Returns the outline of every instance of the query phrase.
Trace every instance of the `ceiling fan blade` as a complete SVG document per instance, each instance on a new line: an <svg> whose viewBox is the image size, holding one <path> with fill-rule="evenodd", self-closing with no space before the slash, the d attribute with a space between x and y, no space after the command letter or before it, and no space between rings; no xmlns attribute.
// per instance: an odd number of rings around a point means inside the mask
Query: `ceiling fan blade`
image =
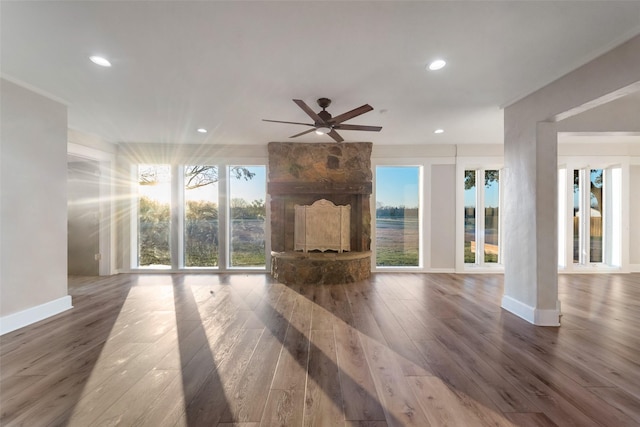
<svg viewBox="0 0 640 427"><path fill-rule="evenodd" d="M343 142L344 140L336 131L332 129L327 135L331 136L336 142Z"/></svg>
<svg viewBox="0 0 640 427"><path fill-rule="evenodd" d="M372 110L374 108L367 104L337 116L332 118L330 121L333 124L337 124Z"/></svg>
<svg viewBox="0 0 640 427"><path fill-rule="evenodd" d="M297 99L293 99L294 102L317 123L325 123L325 121L307 105L304 101Z"/></svg>
<svg viewBox="0 0 640 427"><path fill-rule="evenodd" d="M315 125L314 124L302 123L298 122L280 121L276 120L262 119L263 121L270 122L279 123L292 124L301 125L310 126L314 127Z"/></svg>
<svg viewBox="0 0 640 427"><path fill-rule="evenodd" d="M307 134L311 132L315 131L315 128L314 128L307 130L300 133L296 134L292 136L289 137L292 138L293 138Z"/></svg>
<svg viewBox="0 0 640 427"><path fill-rule="evenodd" d="M383 128L380 126L372 126L360 125L342 124L338 124L334 126L335 129L344 130L371 131L378 132Z"/></svg>

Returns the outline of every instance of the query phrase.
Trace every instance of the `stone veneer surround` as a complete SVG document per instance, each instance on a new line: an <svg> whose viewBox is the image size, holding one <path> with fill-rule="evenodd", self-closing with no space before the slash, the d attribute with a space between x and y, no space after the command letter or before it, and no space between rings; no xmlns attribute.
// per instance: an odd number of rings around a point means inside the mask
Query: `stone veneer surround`
<svg viewBox="0 0 640 427"><path fill-rule="evenodd" d="M336 283L351 282L366 279L370 274L370 255L371 229L370 196L372 192L371 143L304 143L272 142L268 144L269 160L269 173L268 192L271 198L271 221L272 275L281 282L288 283L295 279L307 283ZM294 251L294 233L295 205L310 205L318 199L326 199L337 205L351 205L350 252L343 255L326 253L321 256L317 254L305 257Z"/></svg>

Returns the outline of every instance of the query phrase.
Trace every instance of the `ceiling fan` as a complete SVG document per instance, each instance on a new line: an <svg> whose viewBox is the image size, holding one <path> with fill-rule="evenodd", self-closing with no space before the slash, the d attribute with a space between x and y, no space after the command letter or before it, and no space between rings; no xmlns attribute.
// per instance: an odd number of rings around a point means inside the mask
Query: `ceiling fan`
<svg viewBox="0 0 640 427"><path fill-rule="evenodd" d="M330 105L331 100L327 98L320 98L316 101L323 111L316 113L303 101L298 99L292 99L306 114L314 120L314 124L296 122L282 121L263 119L263 121L278 123L294 124L299 125L310 126L310 129L291 136L290 138L298 137L314 131L318 134L327 134L337 142L343 142L344 140L335 130L347 130L370 131L378 132L383 128L379 126L367 126L361 125L343 124L343 122L372 110L374 109L370 105L366 104L335 117L325 110Z"/></svg>

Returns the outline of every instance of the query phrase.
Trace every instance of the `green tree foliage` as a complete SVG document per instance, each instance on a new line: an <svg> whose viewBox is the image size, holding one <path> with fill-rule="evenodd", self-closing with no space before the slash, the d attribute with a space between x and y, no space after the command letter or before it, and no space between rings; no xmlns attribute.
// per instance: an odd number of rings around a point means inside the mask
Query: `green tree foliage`
<svg viewBox="0 0 640 427"><path fill-rule="evenodd" d="M243 199L236 198L231 200L230 207L230 212L232 232L231 246L232 244L231 265L236 266L255 266L264 265L265 261L265 256L264 221L266 214L265 204L263 200L256 200L249 202Z"/></svg>
<svg viewBox="0 0 640 427"><path fill-rule="evenodd" d="M185 212L185 266L206 266L213 267L218 265L218 207L216 203L205 201L187 201ZM142 196L139 200L139 228L138 249L140 266L163 265L171 265L170 248L170 205L153 200ZM218 166L185 166L185 189L193 189L217 183L219 179ZM231 205L231 219L265 219L265 201L259 200L249 203L242 199L235 199L237 206ZM138 177L139 185L156 185L170 180L170 168L162 165L140 165ZM249 180L256 175L248 169L240 165L230 168L230 178ZM241 237L253 238L250 232L245 232ZM262 245L264 249L264 231L261 232ZM262 263L264 263L264 250L262 250Z"/></svg>
<svg viewBox="0 0 640 427"><path fill-rule="evenodd" d="M218 209L217 204L206 201L187 201L185 216L185 266L190 267L198 266L201 267L214 267L218 265Z"/></svg>
<svg viewBox="0 0 640 427"><path fill-rule="evenodd" d="M465 191L475 187L476 183L476 170L466 170L465 173L464 181ZM485 186L489 187L492 182L499 182L499 170L485 170Z"/></svg>
<svg viewBox="0 0 640 427"><path fill-rule="evenodd" d="M170 208L168 203L162 203L142 196L139 201L139 239L138 237L139 263L140 266L160 265L171 265L169 244L170 216Z"/></svg>
<svg viewBox="0 0 640 427"><path fill-rule="evenodd" d="M392 219L413 218L418 218L418 208L407 208L403 206L379 206L376 210L376 218L388 218Z"/></svg>
<svg viewBox="0 0 640 427"><path fill-rule="evenodd" d="M219 181L218 166L199 166L185 166L184 172L185 176L185 189L193 189L217 183ZM141 165L139 172L139 185L155 185L163 181L167 181L169 177L163 176L168 173L167 167L158 167L158 165ZM252 172L247 168L240 166L235 166L230 169L230 176L238 179L251 180L256 174Z"/></svg>

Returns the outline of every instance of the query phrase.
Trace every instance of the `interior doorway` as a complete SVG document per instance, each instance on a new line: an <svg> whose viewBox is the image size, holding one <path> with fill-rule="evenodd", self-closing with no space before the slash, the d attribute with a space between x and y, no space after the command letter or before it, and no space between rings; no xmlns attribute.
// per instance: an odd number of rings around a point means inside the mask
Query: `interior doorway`
<svg viewBox="0 0 640 427"><path fill-rule="evenodd" d="M68 275L98 276L100 271L100 260L102 256L100 252L100 167L99 162L68 155Z"/></svg>

